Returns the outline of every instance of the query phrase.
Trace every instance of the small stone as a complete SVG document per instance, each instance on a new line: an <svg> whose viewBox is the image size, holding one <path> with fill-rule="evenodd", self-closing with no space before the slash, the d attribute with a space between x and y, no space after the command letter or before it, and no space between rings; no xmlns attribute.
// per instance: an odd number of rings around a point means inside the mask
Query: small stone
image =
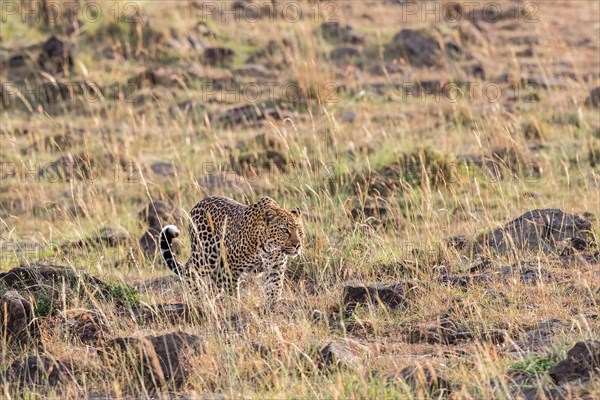
<svg viewBox="0 0 600 400"><path fill-rule="evenodd" d="M231 62L235 54L234 50L228 48L220 47L210 47L204 50L204 60L208 65L215 66L219 66Z"/></svg>
<svg viewBox="0 0 600 400"><path fill-rule="evenodd" d="M596 107L600 107L600 87L598 87L591 90L588 98L585 103L589 106Z"/></svg>

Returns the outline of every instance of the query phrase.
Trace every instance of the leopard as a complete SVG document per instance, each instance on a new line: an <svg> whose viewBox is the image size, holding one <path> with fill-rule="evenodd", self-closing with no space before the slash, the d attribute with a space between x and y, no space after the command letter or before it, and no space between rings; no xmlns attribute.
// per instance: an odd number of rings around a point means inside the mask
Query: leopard
<svg viewBox="0 0 600 400"><path fill-rule="evenodd" d="M284 276L288 259L301 255L304 241L304 233L301 209L296 207L290 210L282 208L271 197L263 197L255 203L246 205L224 196L208 196L193 207L189 214L190 220L189 232L191 245L191 253L189 259L184 263L179 262L172 250L173 241L181 233L175 225L167 225L161 231L159 238L159 246L163 261L170 270L181 278L195 291L200 290L201 282L207 282L219 293L225 292L240 299L240 285L242 276L249 274L266 274L265 290L269 305L276 303L281 299Z"/></svg>

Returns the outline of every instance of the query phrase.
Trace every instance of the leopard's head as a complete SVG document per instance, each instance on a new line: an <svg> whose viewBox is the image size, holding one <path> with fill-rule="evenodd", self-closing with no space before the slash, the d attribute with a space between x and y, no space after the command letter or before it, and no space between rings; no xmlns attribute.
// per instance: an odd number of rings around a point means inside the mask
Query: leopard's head
<svg viewBox="0 0 600 400"><path fill-rule="evenodd" d="M263 214L265 230L264 241L262 245L263 250L270 252L280 250L290 257L294 257L300 254L302 249L304 237L303 226L301 212L297 207L289 211L279 206L273 201L265 207Z"/></svg>

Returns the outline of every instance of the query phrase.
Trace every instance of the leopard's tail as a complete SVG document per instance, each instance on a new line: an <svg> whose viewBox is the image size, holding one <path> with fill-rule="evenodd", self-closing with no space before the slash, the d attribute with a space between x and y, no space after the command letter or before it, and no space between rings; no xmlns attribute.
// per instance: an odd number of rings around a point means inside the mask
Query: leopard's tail
<svg viewBox="0 0 600 400"><path fill-rule="evenodd" d="M178 275L182 275L184 269L182 264L178 262L176 257L173 253L171 247L173 239L179 236L180 232L176 226L172 225L166 225L162 230L159 237L159 244L162 257L164 261L171 271Z"/></svg>

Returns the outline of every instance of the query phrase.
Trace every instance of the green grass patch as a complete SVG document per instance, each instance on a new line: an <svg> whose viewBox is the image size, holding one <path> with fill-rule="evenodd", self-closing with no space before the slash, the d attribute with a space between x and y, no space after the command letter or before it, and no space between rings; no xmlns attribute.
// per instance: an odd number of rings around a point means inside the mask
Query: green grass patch
<svg viewBox="0 0 600 400"><path fill-rule="evenodd" d="M519 371L534 372L543 372L547 371L556 364L555 360L546 357L536 356L528 357L521 361L516 362L511 365L511 369Z"/></svg>

